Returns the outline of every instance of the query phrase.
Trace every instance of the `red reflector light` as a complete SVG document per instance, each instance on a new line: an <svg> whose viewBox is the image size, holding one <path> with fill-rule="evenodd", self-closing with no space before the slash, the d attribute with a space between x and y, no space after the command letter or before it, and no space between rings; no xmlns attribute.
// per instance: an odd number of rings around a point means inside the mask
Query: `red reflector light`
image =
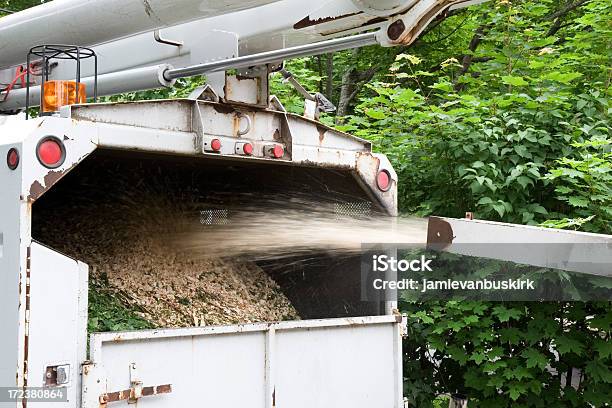
<svg viewBox="0 0 612 408"><path fill-rule="evenodd" d="M252 155L253 153L253 145L250 143L245 143L243 146L243 153L246 155Z"/></svg>
<svg viewBox="0 0 612 408"><path fill-rule="evenodd" d="M19 153L17 149L13 148L12 148L8 151L7 158L7 163L8 167L12 170L14 170L18 167L19 161Z"/></svg>
<svg viewBox="0 0 612 408"><path fill-rule="evenodd" d="M391 185L391 177L390 173L386 170L381 170L378 174L376 178L377 185L380 190L384 192L388 191L390 189Z"/></svg>
<svg viewBox="0 0 612 408"><path fill-rule="evenodd" d="M37 157L41 164L48 168L56 168L62 165L65 159L65 149L63 143L55 137L51 136L48 136L40 140L36 149Z"/></svg>
<svg viewBox="0 0 612 408"><path fill-rule="evenodd" d="M284 154L284 150L282 146L278 145L275 145L270 151L271 156L275 158L282 158Z"/></svg>
<svg viewBox="0 0 612 408"><path fill-rule="evenodd" d="M212 150L217 152L221 150L221 141L218 139L213 139L211 142L211 148Z"/></svg>

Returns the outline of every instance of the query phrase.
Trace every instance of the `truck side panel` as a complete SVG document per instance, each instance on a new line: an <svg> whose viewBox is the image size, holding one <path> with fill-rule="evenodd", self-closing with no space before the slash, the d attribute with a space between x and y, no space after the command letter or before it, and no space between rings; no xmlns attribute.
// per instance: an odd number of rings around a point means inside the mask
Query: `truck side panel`
<svg viewBox="0 0 612 408"><path fill-rule="evenodd" d="M139 384L143 391L137 403L141 407L213 406L219 408L243 406L268 408L279 407L303 408L307 407L396 408L401 406L402 390L398 388L396 378L401 376L396 353L401 341L398 317L383 316L313 320L179 329L168 329L134 332L92 334L90 341L91 365L84 368L83 391L84 408L97 408L102 401L109 403L126 400Z"/></svg>

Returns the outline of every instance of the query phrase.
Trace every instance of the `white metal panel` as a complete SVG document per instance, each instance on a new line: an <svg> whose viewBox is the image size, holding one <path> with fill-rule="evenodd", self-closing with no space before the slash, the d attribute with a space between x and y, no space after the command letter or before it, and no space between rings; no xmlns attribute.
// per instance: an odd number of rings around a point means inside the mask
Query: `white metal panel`
<svg viewBox="0 0 612 408"><path fill-rule="evenodd" d="M42 387L45 383L46 368L50 366L70 365L70 382L66 385L68 397L68 401L64 403L54 402L36 402L38 407L76 407L80 392L79 371L86 345L82 340L83 333L86 329L87 316L86 312L87 300L80 297L87 282L87 269L85 265L34 242L31 246L30 257L31 261L29 285L30 308L29 315L27 347L28 351L28 387Z"/></svg>
<svg viewBox="0 0 612 408"><path fill-rule="evenodd" d="M395 387L396 377L402 374L395 371L394 336L393 326L367 325L363 326L348 326L332 329L322 328L303 331L277 331L276 340L276 406L296 408L330 407L363 408L388 408L396 406L397 398Z"/></svg>
<svg viewBox="0 0 612 408"><path fill-rule="evenodd" d="M452 244L445 249L446 251L465 255L508 261L517 263L608 276L612 276L612 236L608 235L513 224L478 220L439 218L450 225L453 237Z"/></svg>
<svg viewBox="0 0 612 408"><path fill-rule="evenodd" d="M172 393L140 398L138 405L145 407L210 406L221 408L242 406L271 408L280 407L399 408L402 398L401 387L397 386L397 377L401 377L401 362L399 324L396 316L382 316L269 323L114 333L92 334L90 341L90 357L94 364L84 377L84 408L98 407L100 393L122 391L130 388L129 366L134 362L138 368L138 377L144 387L172 384Z"/></svg>
<svg viewBox="0 0 612 408"><path fill-rule="evenodd" d="M612 236L603 234L596 234L577 231L556 229L516 224L505 223L481 220L458 219L448 218L440 218L450 224L454 233L453 244L489 243L543 243L547 244L558 243L612 243Z"/></svg>
<svg viewBox="0 0 612 408"><path fill-rule="evenodd" d="M172 384L172 394L145 397L139 402L139 406L150 407L177 407L186 406L237 407L246 404L253 407L263 407L264 398L264 386L265 332L252 332L239 336L229 334L214 336L188 336L157 339L153 338L138 340L129 343L119 342L105 343L98 357L102 362L100 366L106 373L108 392L118 391L130 388L129 365L136 362L139 377L144 386ZM236 388L240 388L240 392L231 391Z"/></svg>
<svg viewBox="0 0 612 408"><path fill-rule="evenodd" d="M12 142L0 145L0 214L0 280L0 386L20 386L23 376L23 340L25 313L25 263L26 259L25 250L26 243L21 241L22 230L26 221L27 207L20 199L20 189L22 173L22 164L15 170L10 170L6 165L5 159L10 148L17 148L21 154L22 144L15 141L15 134L11 134L13 127L6 125L0 127L0 135L2 142L8 139ZM0 403L1 408L15 407L14 403ZM9 129L8 133L2 130Z"/></svg>
<svg viewBox="0 0 612 408"><path fill-rule="evenodd" d="M54 117L46 117L40 120L24 121L26 130L32 121L37 127L27 135L23 143L22 155L23 171L21 194L24 200L32 202L42 195L48 188L60 179L77 164L79 163L96 148L95 140L96 134L90 131L72 135L73 121ZM53 169L48 169L39 162L36 155L36 147L39 141L46 136L54 136L60 139L65 146L66 156L64 163L60 167Z"/></svg>

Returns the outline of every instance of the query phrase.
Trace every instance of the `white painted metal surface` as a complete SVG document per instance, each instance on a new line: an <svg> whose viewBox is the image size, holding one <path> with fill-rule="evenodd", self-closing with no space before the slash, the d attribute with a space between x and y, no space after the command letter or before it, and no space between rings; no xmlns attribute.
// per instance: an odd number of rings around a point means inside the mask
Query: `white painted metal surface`
<svg viewBox="0 0 612 408"><path fill-rule="evenodd" d="M451 226L453 238L452 243L446 250L455 253L472 256L509 261L517 263L606 276L612 276L612 236L608 235L513 224L477 220L440 218Z"/></svg>
<svg viewBox="0 0 612 408"><path fill-rule="evenodd" d="M28 335L24 345L28 352L27 387L43 387L47 382L46 374L49 367L63 366L69 367L67 383L56 386L66 388L67 402L37 402L36 406L43 408L49 407L64 408L79 406L81 385L79 371L86 354L87 312L87 292L88 270L87 265L62 255L35 242L30 246L29 299L29 310L26 324ZM57 387L51 384L50 389Z"/></svg>
<svg viewBox="0 0 612 408"><path fill-rule="evenodd" d="M7 386L40 386L46 366L67 365L73 376L78 370L78 363L85 361L83 336L86 332L86 266L33 242L31 234L32 205L43 194L97 148L108 148L129 151L161 152L172 155L198 157L204 160L245 160L264 165L271 162L300 166L318 166L352 172L365 190L375 188L375 171L379 158L371 154L371 146L368 142L328 128L318 123L281 112L245 106L231 106L191 100L177 100L121 104L106 104L68 107L62 111L63 117L45 117L27 121L14 119L0 125L0 155L5 158L9 148L18 148L21 162L16 170L10 170L4 162L0 167L0 180L4 189L0 199L0 311L0 381ZM283 144L287 153L282 159L274 159L257 154L250 157L238 156L234 149L224 148L220 154L204 153L201 148L203 138L211 136L222 138L230 147L237 142L251 141L256 147L271 142ZM66 161L53 171L44 167L37 160L35 153L37 143L47 135L59 136L66 148ZM389 342L386 348L396 355L392 375L387 355L384 360L387 374L395 388L384 396L383 402L401 388L401 355L398 343ZM78 377L71 376L69 407L78 407ZM313 322L308 329L314 344L328 343L339 350L340 340L329 340L324 336L318 341ZM379 205L390 213L395 212L393 188L386 197L379 197ZM219 353L239 353L241 349L230 350L216 338L202 341L212 345L219 342ZM354 338L346 333L359 330L346 327L338 335L343 343ZM266 336L254 333L243 340L235 340L249 349L252 338ZM257 390L271 404L270 387ZM242 124L245 115L251 115L251 125L247 133ZM338 352L338 364L342 365L353 358ZM293 394L278 394L291 405L301 406L291 400ZM308 395L298 394L302 400L317 403ZM333 361L331 351L323 355L325 362ZM386 311L390 314L396 305L389 301ZM278 343L281 351L289 347L281 339ZM369 338L370 328L364 327L364 338ZM15 408L15 403L5 403L0 406ZM386 337L375 335L379 345ZM330 385L341 378L337 376L330 378ZM364 165L364 172L358 173L357 167ZM217 353L216 349L211 352L212 360ZM399 336L399 328L394 328L395 335ZM168 348L175 340L168 340ZM259 382L252 387L263 387Z"/></svg>
<svg viewBox="0 0 612 408"><path fill-rule="evenodd" d="M437 17L450 10L454 10L486 2L489 0L420 0L404 13L387 22L383 28L379 33L379 41L382 46L405 45L411 45L429 24Z"/></svg>
<svg viewBox="0 0 612 408"><path fill-rule="evenodd" d="M401 346L400 323L395 315L374 317L317 320L133 332L92 334L90 341L92 366L87 368L83 388L83 408L98 407L100 395L130 388L130 365L135 363L138 368L138 375L144 386L172 384L172 393L140 398L137 405L145 407L211 406L219 408L244 406L269 408L276 407L307 408L339 407L362 408L398 408L402 406L401 371Z"/></svg>
<svg viewBox="0 0 612 408"><path fill-rule="evenodd" d="M23 63L29 48L43 43L50 44L66 44L88 46L102 43L144 32L185 22L262 5L276 0L209 0L205 1L175 0L171 1L161 0L56 0L0 19L0 69Z"/></svg>
<svg viewBox="0 0 612 408"><path fill-rule="evenodd" d="M0 127L0 134L5 142L0 145L0 155L3 159L0 168L0 185L2 189L0 196L0 328L0 383L4 386L19 386L18 370L22 369L23 353L22 340L24 331L23 324L25 317L25 292L20 290L25 284L25 271L26 245L22 244L21 239L29 227L27 220L28 208L20 199L22 167L12 171L3 163L10 148L22 149L22 143L18 138L23 135L10 133L25 129L6 124ZM14 408L15 404L6 404L0 403L1 408L9 407Z"/></svg>

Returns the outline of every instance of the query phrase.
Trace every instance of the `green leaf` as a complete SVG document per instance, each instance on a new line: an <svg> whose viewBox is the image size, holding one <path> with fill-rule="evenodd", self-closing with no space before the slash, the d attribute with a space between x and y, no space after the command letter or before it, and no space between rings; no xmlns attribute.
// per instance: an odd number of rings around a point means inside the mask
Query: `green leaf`
<svg viewBox="0 0 612 408"><path fill-rule="evenodd" d="M484 167L485 164L481 161L477 161L472 164L472 168L479 168Z"/></svg>
<svg viewBox="0 0 612 408"><path fill-rule="evenodd" d="M586 199L582 197L573 196L568 198L570 199L568 200L569 204L575 207L579 207L584 208L588 207L589 201Z"/></svg>
<svg viewBox="0 0 612 408"><path fill-rule="evenodd" d="M524 176L521 176L517 178L517 182L524 188L527 188L528 185L532 185L534 184L532 179L528 177Z"/></svg>
<svg viewBox="0 0 612 408"><path fill-rule="evenodd" d="M464 145L463 148L464 151L470 154L474 154L474 150L472 146L468 145Z"/></svg>
<svg viewBox="0 0 612 408"><path fill-rule="evenodd" d="M560 355L563 355L569 353L581 354L584 349L584 345L580 342L576 340L566 336L562 336L555 339L556 348Z"/></svg>
<svg viewBox="0 0 612 408"><path fill-rule="evenodd" d="M548 211L542 206L537 204L532 207L531 208L532 211L536 213L543 214L548 214Z"/></svg>
<svg viewBox="0 0 612 408"><path fill-rule="evenodd" d="M515 86L527 86L528 82L524 80L524 78L520 76L513 76L507 75L509 76L502 76L502 80L504 84Z"/></svg>
<svg viewBox="0 0 612 408"><path fill-rule="evenodd" d="M520 384L512 384L509 389L509 395L512 400L515 401L523 394L526 392L526 388L524 385Z"/></svg>
<svg viewBox="0 0 612 408"><path fill-rule="evenodd" d="M497 202L492 205L493 209L498 213L500 217L503 217L506 211L506 207L503 202Z"/></svg>
<svg viewBox="0 0 612 408"><path fill-rule="evenodd" d="M545 369L549 362L546 356L535 349L529 348L522 352L521 356L526 359L526 367L531 368L537 367L541 369Z"/></svg>
<svg viewBox="0 0 612 408"><path fill-rule="evenodd" d="M396 58L396 61L408 60L410 63L416 65L421 63L419 62L423 61L418 57L414 55L408 54L398 54Z"/></svg>
<svg viewBox="0 0 612 408"><path fill-rule="evenodd" d="M612 357L612 342L603 341L599 341L595 344L594 348L598 353L601 359L610 358Z"/></svg>
<svg viewBox="0 0 612 408"><path fill-rule="evenodd" d="M583 74L578 72L563 73L556 71L555 72L551 72L547 74L542 78L546 79L551 80L567 84L574 80L583 76Z"/></svg>
<svg viewBox="0 0 612 408"><path fill-rule="evenodd" d="M477 205L485 205L493 203L493 200L491 198L487 197L482 197L477 203Z"/></svg>
<svg viewBox="0 0 612 408"><path fill-rule="evenodd" d="M504 328L500 329L500 336L503 342L508 342L511 344L518 344L521 338L521 333L518 329L511 327L509 328Z"/></svg>
<svg viewBox="0 0 612 408"><path fill-rule="evenodd" d="M450 322L449 322L447 327L452 330L456 332L460 331L462 327L463 328L465 326L463 322L459 321L452 321Z"/></svg>
<svg viewBox="0 0 612 408"><path fill-rule="evenodd" d="M493 310L493 315L497 316L500 322L506 322L511 319L518 320L523 313L519 309L511 308L509 309L503 306L496 306Z"/></svg>
<svg viewBox="0 0 612 408"><path fill-rule="evenodd" d="M366 109L365 112L366 115L374 119L381 120L386 118L386 114L383 111L379 110L370 109Z"/></svg>
<svg viewBox="0 0 612 408"><path fill-rule="evenodd" d="M416 313L413 316L421 320L423 323L430 324L434 323L434 319L427 315L427 313L423 311L420 311Z"/></svg>
<svg viewBox="0 0 612 408"><path fill-rule="evenodd" d="M532 156L530 152L528 150L526 146L520 145L518 145L514 147L514 151L520 156L526 158L531 158Z"/></svg>
<svg viewBox="0 0 612 408"><path fill-rule="evenodd" d="M600 382L610 384L612 383L612 372L604 362L598 360L588 362L586 366L585 371L595 382Z"/></svg>
<svg viewBox="0 0 612 408"><path fill-rule="evenodd" d="M473 361L478 365L479 365L484 361L487 359L485 353L482 353L476 352L472 354L471 359Z"/></svg>

